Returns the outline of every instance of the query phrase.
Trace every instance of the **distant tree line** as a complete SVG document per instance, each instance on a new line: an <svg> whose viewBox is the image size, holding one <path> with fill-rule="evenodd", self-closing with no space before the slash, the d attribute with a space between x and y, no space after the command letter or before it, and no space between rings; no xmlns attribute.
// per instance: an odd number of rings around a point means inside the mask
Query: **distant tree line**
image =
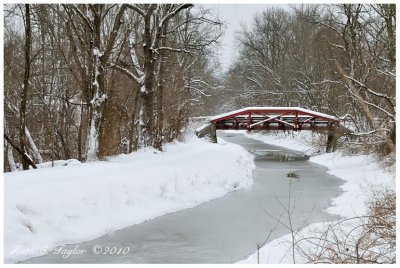
<svg viewBox="0 0 400 268"><path fill-rule="evenodd" d="M396 11L395 4L342 4L340 5L300 5L291 7L291 9L269 8L256 15L251 24L243 26L237 37L239 49L239 57L225 76L224 91L218 94L226 96L225 100L212 104L222 111L227 111L245 106L298 106L335 115L344 120L346 126L351 129L350 142L364 146L371 146L372 150L381 150L384 155L393 151L396 137L395 126L396 38Z"/></svg>
<svg viewBox="0 0 400 268"><path fill-rule="evenodd" d="M179 137L191 116L214 114L248 106L298 106L338 116L352 132L347 135L348 142L386 154L393 151L396 139L395 125L396 39L396 10L394 4L298 5L289 8L266 8L237 34L238 58L225 74L221 74L215 51L224 26L209 10L190 4L105 4L31 5L4 5L4 134L5 170L26 169L44 161L73 158L83 161L90 161L121 153L128 153L147 146L162 149L162 145Z"/></svg>
<svg viewBox="0 0 400 268"><path fill-rule="evenodd" d="M162 149L162 145L179 137L190 116L203 101L204 91L212 86L215 81L213 64L214 48L223 32L223 25L210 11L190 4L74 4L60 5L40 4L4 5L4 134L5 170L27 169L44 161L74 158L84 161L90 161L121 153L128 153L147 146Z"/></svg>

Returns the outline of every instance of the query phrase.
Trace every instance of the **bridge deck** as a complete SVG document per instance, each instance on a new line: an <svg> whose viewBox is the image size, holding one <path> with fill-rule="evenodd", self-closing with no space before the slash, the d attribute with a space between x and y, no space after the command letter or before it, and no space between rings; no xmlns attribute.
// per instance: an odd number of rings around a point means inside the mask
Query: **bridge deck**
<svg viewBox="0 0 400 268"><path fill-rule="evenodd" d="M283 130L289 129L294 130L317 129L326 128L331 129L337 127L339 124L339 120L337 117L322 113L317 112L310 110L297 107L248 107L246 108L219 115L210 118L210 123L214 123L217 129L246 129L250 130L254 129Z"/></svg>

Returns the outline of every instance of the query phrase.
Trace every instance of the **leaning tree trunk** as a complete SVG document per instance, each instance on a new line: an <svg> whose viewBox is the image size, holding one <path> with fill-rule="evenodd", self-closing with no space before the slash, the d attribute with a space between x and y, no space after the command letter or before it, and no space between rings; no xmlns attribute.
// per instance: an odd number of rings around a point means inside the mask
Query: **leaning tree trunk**
<svg viewBox="0 0 400 268"><path fill-rule="evenodd" d="M10 144L4 144L4 145L6 149L7 157L7 161L11 172L12 171L16 171L17 169L13 154L12 147ZM7 136L9 133L7 122L8 121L4 120L4 132L5 132Z"/></svg>
<svg viewBox="0 0 400 268"><path fill-rule="evenodd" d="M8 136L9 135L4 134L4 139L15 149L28 164L28 169L30 164L35 170L37 167L36 165L30 156L25 152L24 152L15 144L12 141Z"/></svg>
<svg viewBox="0 0 400 268"><path fill-rule="evenodd" d="M30 70L30 65L31 61L30 57L31 49L31 30L30 9L30 5L26 3L25 8L25 68L24 75L23 88L20 101L20 110L19 131L20 145L20 149L23 154L26 154L26 131L25 133L26 125L26 113L27 97L29 88ZM28 161L24 158L22 158L22 165L24 170L29 170L29 165Z"/></svg>
<svg viewBox="0 0 400 268"><path fill-rule="evenodd" d="M37 147L30 133L30 132L26 126L25 128L25 132L28 144L31 149L31 153L34 158L37 162L38 163L42 163L43 161L43 159L38 148Z"/></svg>
<svg viewBox="0 0 400 268"><path fill-rule="evenodd" d="M12 145L11 147L8 143L6 146L7 156L7 161L11 172L12 171L16 171L17 169L13 154L12 149Z"/></svg>

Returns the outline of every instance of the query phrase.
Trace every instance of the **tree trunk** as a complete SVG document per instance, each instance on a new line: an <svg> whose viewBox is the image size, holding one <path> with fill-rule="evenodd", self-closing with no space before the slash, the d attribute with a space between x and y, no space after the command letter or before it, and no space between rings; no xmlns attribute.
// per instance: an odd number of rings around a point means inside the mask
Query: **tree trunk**
<svg viewBox="0 0 400 268"><path fill-rule="evenodd" d="M158 70L158 81L156 95L157 95L156 102L155 126L154 125L155 130L154 137L153 146L155 149L162 150L163 121L163 93L165 80L164 78L165 72L164 67L162 61L164 60L161 58L159 63Z"/></svg>
<svg viewBox="0 0 400 268"><path fill-rule="evenodd" d="M23 86L23 90L21 95L20 104L20 116L19 127L20 145L20 149L22 154L26 154L26 150L25 146L26 142L26 131L25 133L26 125L26 113L27 97L29 88L30 70L30 65L31 61L30 57L31 49L31 30L30 9L30 5L25 3L25 65ZM22 165L24 170L29 170L29 164L23 156L22 161Z"/></svg>
<svg viewBox="0 0 400 268"><path fill-rule="evenodd" d="M83 107L83 103L81 100L80 109L80 120L78 130L78 138L77 142L78 156L78 160L82 162L83 160L82 151L83 143L82 145L83 127L83 123L84 117L83 113L84 113Z"/></svg>
<svg viewBox="0 0 400 268"><path fill-rule="evenodd" d="M152 146L153 132L153 106L154 98L153 87L155 66L154 59L153 49L151 48L152 44L151 25L151 17L156 5L149 5L145 18L144 39L143 49L144 57L144 80L143 84L140 89L140 100L139 129L139 147L141 148L145 147Z"/></svg>
<svg viewBox="0 0 400 268"><path fill-rule="evenodd" d="M28 168L26 169L29 169L29 165L30 165L35 169L37 169L37 167L36 165L30 156L25 152L20 149L17 145L13 143L9 137L5 134L4 135L4 139L20 154L24 161L26 161L28 164Z"/></svg>
<svg viewBox="0 0 400 268"><path fill-rule="evenodd" d="M101 29L102 11L103 5L92 5L93 25L93 52L92 50L94 64L92 80L92 90L93 94L91 104L90 128L88 132L87 143L87 161L93 161L98 159L99 139L103 115L106 99L106 93L104 89L104 67L101 61L102 52L100 51L101 45Z"/></svg>
<svg viewBox="0 0 400 268"><path fill-rule="evenodd" d="M30 132L26 126L25 128L26 136L29 146L31 149L32 154L34 158L37 162L38 163L42 163L43 161L43 159L30 133Z"/></svg>
<svg viewBox="0 0 400 268"><path fill-rule="evenodd" d="M390 136L390 138L393 144L396 145L396 123L394 123L392 129Z"/></svg>
<svg viewBox="0 0 400 268"><path fill-rule="evenodd" d="M130 122L130 142L129 151L130 153L138 149L138 126L137 121L140 107L139 100L140 91L136 91L135 93L134 102L134 108L131 115Z"/></svg>
<svg viewBox="0 0 400 268"><path fill-rule="evenodd" d="M155 127L154 125L155 130L154 137L153 146L155 149L162 150L163 134L163 123L164 119L163 112L163 95L165 80L165 63L166 59L165 54L166 53L160 52L160 56L158 64L157 77L158 80L156 94L157 94L156 103L156 112ZM161 42L161 46L166 48L167 44L167 40L165 37ZM168 27L168 22L164 25L163 30L163 35L166 35Z"/></svg>
<svg viewBox="0 0 400 268"><path fill-rule="evenodd" d="M12 148L12 146L8 144L5 144L6 148L7 156L7 161L11 172L12 171L16 171L17 169L14 158ZM5 132L7 136L9 132L7 122L8 121L4 120L4 132Z"/></svg>
<svg viewBox="0 0 400 268"><path fill-rule="evenodd" d="M10 170L11 171L15 171L17 170L13 154L12 150L12 146L8 145L7 146L7 160Z"/></svg>
<svg viewBox="0 0 400 268"><path fill-rule="evenodd" d="M107 126L105 121L105 117L107 102L107 92L105 86L105 67L108 62L118 35L119 29L123 22L123 15L127 5L122 5L119 9L113 23L112 30L106 43L104 51L101 51L101 37L102 31L101 27L104 19L103 15L104 4L95 4L90 6L93 18L92 23L93 30L92 34L93 40L93 50L92 50L94 66L92 84L92 88L93 96L91 102L91 107L90 128L88 133L87 156L87 160L90 161L95 160L99 158L103 158L109 154L106 147L101 144L110 140L109 134L113 131L106 131ZM101 148L101 152L99 152L99 148Z"/></svg>
<svg viewBox="0 0 400 268"><path fill-rule="evenodd" d="M392 69L395 68L396 64L396 43L395 28L394 23L395 25L395 18L396 8L395 4L380 4L381 8L384 12L383 13L383 17L385 21L388 37L388 57L390 62L390 66Z"/></svg>

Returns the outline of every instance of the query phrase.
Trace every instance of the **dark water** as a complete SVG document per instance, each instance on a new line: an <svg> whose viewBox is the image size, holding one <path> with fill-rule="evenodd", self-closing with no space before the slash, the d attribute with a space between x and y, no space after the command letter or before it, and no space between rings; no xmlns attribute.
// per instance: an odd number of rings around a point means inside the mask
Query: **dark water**
<svg viewBox="0 0 400 268"><path fill-rule="evenodd" d="M233 263L243 259L256 251L257 245L264 241L268 234L272 233L270 240L288 234L289 230L281 224L277 224L276 218L281 218L281 222L288 223L287 214L282 212L289 206L289 195L291 200L290 205L292 222L294 229L310 223L338 219L322 211L329 206L329 200L341 194L340 186L343 181L326 173L326 168L309 162L305 156L301 153L270 145L246 137L240 134L231 134L219 133L218 135L228 141L241 145L256 155L256 168L253 173L254 183L250 188L230 193L223 197L202 204L196 207L165 215L146 222L123 229L88 242L65 246L64 250L80 249L88 252L84 254L73 254L67 258L63 258L60 254L51 253L47 255L27 260L25 263ZM98 244L104 253L108 248L119 251L128 248L129 253L111 254L94 254L93 249L99 250ZM288 172L294 172L299 178L287 178Z"/></svg>

